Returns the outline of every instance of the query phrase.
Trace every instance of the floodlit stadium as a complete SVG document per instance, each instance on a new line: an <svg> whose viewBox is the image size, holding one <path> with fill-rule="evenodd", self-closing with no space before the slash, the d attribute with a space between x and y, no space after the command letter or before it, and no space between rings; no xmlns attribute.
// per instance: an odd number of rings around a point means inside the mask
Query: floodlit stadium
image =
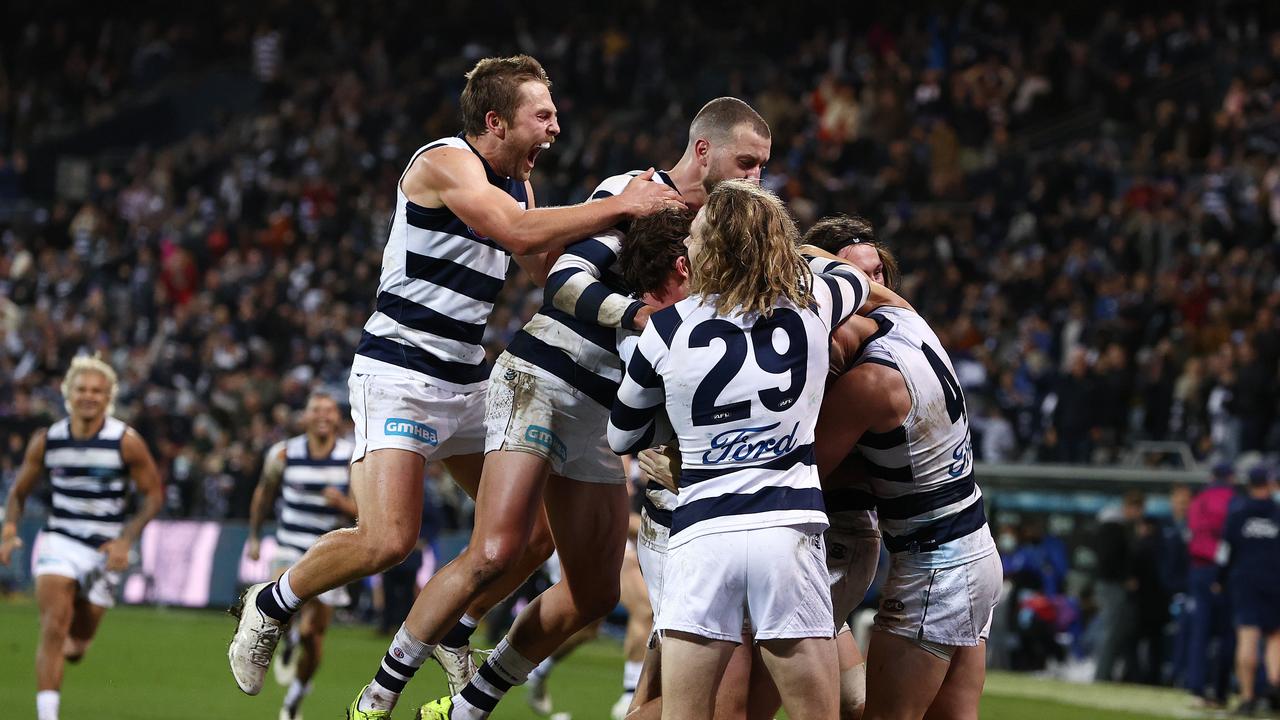
<svg viewBox="0 0 1280 720"><path fill-rule="evenodd" d="M232 2L200 10L151 0L126 4L12 1L0 25L0 688L5 718L585 719L1126 718L1280 717L1280 10L1255 0L1066 6L988 1L924 4L554 4Z"/></svg>

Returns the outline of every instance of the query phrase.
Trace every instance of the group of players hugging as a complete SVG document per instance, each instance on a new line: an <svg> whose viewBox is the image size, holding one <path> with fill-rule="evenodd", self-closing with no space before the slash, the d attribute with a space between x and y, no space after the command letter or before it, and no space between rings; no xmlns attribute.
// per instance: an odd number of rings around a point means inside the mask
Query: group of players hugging
<svg viewBox="0 0 1280 720"><path fill-rule="evenodd" d="M400 563L418 543L425 463L437 460L476 502L470 544L430 579L346 715L353 720L389 719L407 683L429 657L443 665L452 694L417 707L416 718L486 719L508 692L574 636L617 606L625 561L638 561L655 619L642 669L621 709L628 718L773 718L781 706L793 720L976 718L985 674L985 640L1003 579L975 478L966 404L946 351L925 320L896 292L897 265L865 220L842 216L822 220L801 237L783 202L758 182L772 148L769 126L748 104L729 96L711 100L693 117L684 154L670 170L645 169L610 177L581 205L538 208L529 178L538 157L561 133L547 75L537 60L523 55L479 60L461 92L462 132L419 147L400 177L373 313L363 328L349 381L354 443L333 439L338 403L320 394L307 403L306 433L272 450L255 503L250 555L258 555L257 532L277 490L283 490L277 580L246 589L228 655L234 680L245 693L258 694L281 637L295 636L287 654L305 657L280 717L296 718L316 663L333 591ZM544 289L544 302L489 370L481 340L512 259ZM469 641L478 622L555 553L559 579L523 608L498 646L477 667ZM873 581L883 544L890 561L865 662L846 623ZM632 502L624 462L647 483ZM350 498L341 491L349 464Z"/></svg>

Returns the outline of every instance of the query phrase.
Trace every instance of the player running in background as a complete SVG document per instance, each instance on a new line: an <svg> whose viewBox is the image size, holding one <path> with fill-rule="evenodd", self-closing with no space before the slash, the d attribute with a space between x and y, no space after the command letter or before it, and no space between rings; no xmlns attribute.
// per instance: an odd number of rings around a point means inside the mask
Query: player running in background
<svg viewBox="0 0 1280 720"><path fill-rule="evenodd" d="M546 255L564 244L678 202L675 192L642 176L614 198L570 207L535 209L529 177L538 156L561 132L546 73L534 58L483 58L469 73L461 98L463 133L427 144L415 152L399 182L374 312L365 326L349 381L356 440L353 456L352 488L363 515L356 527L326 533L275 582L251 586L243 596L228 659L236 684L249 695L258 693L281 631L305 600L395 565L416 547L421 519L424 468L427 460L443 460L455 480L472 495L477 491L484 444L483 408L488 375L481 343L486 322L503 284L512 255L539 283L545 275ZM538 522L517 569L492 586L491 604L511 591L551 553L545 522ZM426 657L400 652L382 678L398 692ZM404 645L422 645L404 631Z"/></svg>
<svg viewBox="0 0 1280 720"><path fill-rule="evenodd" d="M0 540L0 564L8 564L21 544L18 529L26 501L42 477L47 476L51 491L49 518L35 545L36 600L40 613L40 639L36 654L37 710L38 720L57 720L64 661L78 662L84 656L106 611L113 606L122 571L128 567L130 551L146 524L163 509L163 485L144 439L122 421L111 416L118 387L116 372L100 358L83 356L73 359L61 386L68 417L33 435L8 497ZM130 479L142 498L136 515L126 520L125 509Z"/></svg>
<svg viewBox="0 0 1280 720"><path fill-rule="evenodd" d="M273 577L277 577L300 558L321 535L337 528L349 526L356 515L356 506L348 495L350 459L353 447L350 440L339 438L340 418L337 401L327 393L316 391L309 396L302 418L304 433L276 444L268 451L261 478L252 498L246 554L254 561L259 559L261 530L279 494L283 493L284 500L275 535L277 546L271 561ZM335 608L349 605L350 599L344 586L325 593L303 604L290 631L296 638L288 639L280 661L276 663L277 680L288 686L280 713L280 720L296 720L301 717L301 703L311 689L311 682L321 660L324 638Z"/></svg>

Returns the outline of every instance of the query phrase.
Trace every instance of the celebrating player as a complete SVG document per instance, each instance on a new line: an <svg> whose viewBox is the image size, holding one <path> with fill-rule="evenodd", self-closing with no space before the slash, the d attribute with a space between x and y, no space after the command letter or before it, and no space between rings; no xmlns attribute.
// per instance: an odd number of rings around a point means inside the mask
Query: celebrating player
<svg viewBox="0 0 1280 720"><path fill-rule="evenodd" d="M1002 581L1001 564L985 518L982 495L974 479L970 435L964 398L945 350L925 321L910 308L880 307L866 318L854 317L837 330L836 344L859 349L847 357L851 368L831 384L817 424L816 447L818 470L825 478L835 471L863 473L874 498L880 529L890 556L890 567L868 653L866 719L916 719L935 714L942 717L976 718L985 674L985 643ZM850 458L856 448L861 458Z"/></svg>
<svg viewBox="0 0 1280 720"><path fill-rule="evenodd" d="M427 144L415 152L397 185L397 200L384 257L375 311L365 326L349 381L356 435L351 484L362 515L356 527L325 534L275 582L251 586L242 598L238 625L227 655L232 672L242 692L257 694L283 627L305 600L397 564L417 545L426 460L443 460L458 484L474 494L478 487L484 439L483 412L487 373L481 339L512 256L538 281L545 277L546 252L619 223L679 202L676 192L643 174L614 197L572 207L537 209L528 179L539 154L553 143L560 132L547 74L533 57L483 58L469 73L461 98L464 132ZM526 536L521 561L501 582L491 583L490 605L512 590L550 554L550 539L537 512L533 532ZM426 657L402 656L386 674L387 684L400 688ZM402 629L404 645L422 645Z"/></svg>
<svg viewBox="0 0 1280 720"><path fill-rule="evenodd" d="M836 472L824 480L824 503L831 526L824 534L840 665L840 717L845 720L860 718L866 701L865 664L846 621L871 584L879 560L880 535L871 511L875 500L846 473ZM874 239L871 225L862 218L840 216L821 220L803 236L804 250L834 252L863 271L874 283L897 285L897 264L890 251ZM675 496L658 481L673 486L672 465L678 463L678 453L644 450L640 456L640 464L650 479L646 495L646 512L642 519L641 554L651 587L660 595L662 566L666 549L666 531ZM759 666L759 661L749 650L735 654L722 681L716 703L716 717L729 718L749 717L772 718L781 702L770 678ZM848 336L837 332L832 349L832 359L851 357L857 349ZM658 702L641 710L636 719L659 716ZM646 662L652 666L660 655L653 652ZM651 682L643 690L652 692ZM824 405L834 400L824 397ZM646 667L646 680L652 667Z"/></svg>
<svg viewBox="0 0 1280 720"><path fill-rule="evenodd" d="M718 682L747 620L791 718L833 718L837 711L836 655L822 531L827 527L813 455L813 430L828 364L828 338L832 329L864 304L869 288L864 274L848 265L816 276L796 249L798 233L780 200L751 183L726 181L713 191L694 222L689 242L691 297L653 315L631 359L610 419L609 442L616 452L635 452L651 446L657 434L656 413L664 406L680 445L682 468L656 625L663 636L663 718L711 718Z"/></svg>
<svg viewBox="0 0 1280 720"><path fill-rule="evenodd" d="M163 486L152 457L140 434L112 415L117 388L117 373L100 358L80 356L73 360L61 385L68 417L37 433L31 439L7 501L3 527L0 531L0 564L7 565L22 542L17 534L25 503L41 478L47 474L51 488L49 519L37 541L35 556L36 598L40 613L41 633L36 658L38 720L57 720L64 661L78 662L84 656L107 609L113 606L122 571L128 567L130 551L146 524L163 508ZM124 512L130 479L142 499L138 512L126 521Z"/></svg>

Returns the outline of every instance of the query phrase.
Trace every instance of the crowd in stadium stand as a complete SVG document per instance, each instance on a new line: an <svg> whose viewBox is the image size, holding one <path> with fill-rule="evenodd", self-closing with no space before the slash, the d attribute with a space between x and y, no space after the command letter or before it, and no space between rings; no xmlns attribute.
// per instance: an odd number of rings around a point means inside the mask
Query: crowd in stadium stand
<svg viewBox="0 0 1280 720"><path fill-rule="evenodd" d="M342 390L354 346L374 293L395 181L414 147L457 130L456 96L465 70L480 55L528 50L547 64L562 115L563 137L541 160L534 178L539 204L576 203L605 175L678 158L692 112L713 95L733 94L753 102L773 128L773 155L764 182L785 198L803 227L828 213L862 213L873 220L906 269L902 291L936 327L956 362L974 420L977 456L986 460L1115 461L1137 440L1184 440L1200 460L1227 460L1280 443L1275 391L1280 349L1276 260L1280 205L1280 36L1253 18L1182 13L1037 18L989 3L940 14L833 21L816 30L770 8L742 9L731 24L710 9L650 7L624 27L591 10L561 24L515 15L510 25L474 32L464 16L443 11L425 34L413 4L352 8L281 3L263 18L225 13L200 32L189 18L144 25L117 22L92 33L93 11L82 21L36 17L18 31L0 90L0 206L28 203L35 211L9 217L0 240L1 321L0 405L9 474L30 430L60 413L58 380L73 353L99 349L123 374L119 409L152 444L175 491L172 511L217 516L243 516L263 449L289 431L289 415L316 382ZM169 143L143 146L112 162L94 159L86 198L75 200L30 187L29 153L51 134L73 133L216 62L260 82L258 105ZM489 325L488 344L500 349L542 298L518 275Z"/></svg>

